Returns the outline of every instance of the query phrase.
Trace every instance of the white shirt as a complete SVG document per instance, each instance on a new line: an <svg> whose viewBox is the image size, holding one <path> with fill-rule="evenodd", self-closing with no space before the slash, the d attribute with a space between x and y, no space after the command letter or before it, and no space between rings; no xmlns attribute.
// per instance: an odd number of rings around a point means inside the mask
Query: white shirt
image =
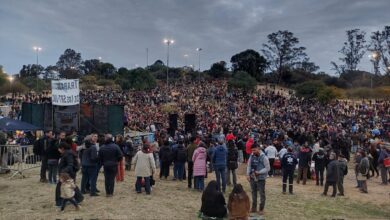
<svg viewBox="0 0 390 220"><path fill-rule="evenodd" d="M269 159L275 159L277 156L277 150L274 146L270 145L265 149L265 153Z"/></svg>

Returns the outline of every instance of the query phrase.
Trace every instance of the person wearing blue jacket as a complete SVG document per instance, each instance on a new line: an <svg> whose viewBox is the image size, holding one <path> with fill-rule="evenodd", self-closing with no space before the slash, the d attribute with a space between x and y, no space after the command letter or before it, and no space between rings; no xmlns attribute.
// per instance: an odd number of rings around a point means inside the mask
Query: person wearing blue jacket
<svg viewBox="0 0 390 220"><path fill-rule="evenodd" d="M297 158L296 157L292 152L293 151L291 147L289 147L283 157L281 162L281 166L283 171L283 194L287 193L286 192L287 184L287 177L289 180L289 193L292 194L293 194L293 179L295 168L298 162Z"/></svg>
<svg viewBox="0 0 390 220"><path fill-rule="evenodd" d="M226 190L226 177L227 157L227 150L225 146L223 144L223 139L218 140L219 144L215 149L214 148L212 163L213 161L213 166L215 170L217 182L217 185L218 191L221 191L221 187L224 194ZM222 180L222 188L221 185L221 178Z"/></svg>

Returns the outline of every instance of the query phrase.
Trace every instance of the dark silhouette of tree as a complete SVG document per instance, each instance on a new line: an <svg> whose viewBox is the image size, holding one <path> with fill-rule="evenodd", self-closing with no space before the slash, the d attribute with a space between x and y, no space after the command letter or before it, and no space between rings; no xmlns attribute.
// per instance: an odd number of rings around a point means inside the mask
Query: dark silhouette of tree
<svg viewBox="0 0 390 220"><path fill-rule="evenodd" d="M223 77L226 72L228 71L226 67L226 63L225 61L221 61L213 64L212 65L209 71L209 75L213 76L214 78L218 78Z"/></svg>
<svg viewBox="0 0 390 220"><path fill-rule="evenodd" d="M260 80L266 69L268 64L266 59L257 52L251 49L249 49L232 56L230 61L232 64L232 68L234 72L241 71L243 71L247 73L253 77L258 80Z"/></svg>
<svg viewBox="0 0 390 220"><path fill-rule="evenodd" d="M21 78L33 77L37 77L38 76L44 71L44 67L40 65L34 64L30 64L26 65L23 65L21 70L19 72Z"/></svg>
<svg viewBox="0 0 390 220"><path fill-rule="evenodd" d="M268 44L263 44L264 50L263 48L262 52L267 59L270 65L271 70L277 73L278 77L278 84L280 81L283 78L283 74L287 73L291 69L298 64L304 61L308 62L307 54L305 52L306 48L298 46L300 40L296 37L294 37L293 33L286 30L272 33L267 36L268 40Z"/></svg>
<svg viewBox="0 0 390 220"><path fill-rule="evenodd" d="M62 78L79 78L79 77L81 73L82 61L81 54L76 52L72 49L66 49L64 53L60 56L58 61L56 65Z"/></svg>

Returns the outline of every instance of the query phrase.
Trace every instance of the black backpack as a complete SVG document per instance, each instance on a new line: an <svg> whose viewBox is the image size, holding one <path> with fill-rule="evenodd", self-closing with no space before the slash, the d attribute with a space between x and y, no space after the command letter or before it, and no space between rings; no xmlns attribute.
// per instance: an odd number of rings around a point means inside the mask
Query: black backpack
<svg viewBox="0 0 390 220"><path fill-rule="evenodd" d="M238 165L237 161L238 159L238 154L236 149L234 148L229 148L228 151L228 168L232 170L235 169L237 169Z"/></svg>
<svg viewBox="0 0 390 220"><path fill-rule="evenodd" d="M185 162L187 160L187 156L186 151L184 148L179 148L178 146L177 151L177 161L181 162Z"/></svg>

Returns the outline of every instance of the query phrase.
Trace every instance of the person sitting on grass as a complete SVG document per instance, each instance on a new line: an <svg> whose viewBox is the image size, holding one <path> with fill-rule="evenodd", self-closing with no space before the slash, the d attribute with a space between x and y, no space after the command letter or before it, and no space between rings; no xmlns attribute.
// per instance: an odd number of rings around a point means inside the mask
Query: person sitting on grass
<svg viewBox="0 0 390 220"><path fill-rule="evenodd" d="M213 181L210 181L203 193L201 198L202 202L201 207L201 211L200 209L202 219L222 219L226 217L227 213L226 204L224 196L220 191L218 191L217 183L215 180L211 180Z"/></svg>
<svg viewBox="0 0 390 220"><path fill-rule="evenodd" d="M238 185L235 185L230 195L229 196L228 204L229 216L229 220L247 220L249 216L250 208L250 201L248 196L244 190L241 184L236 184Z"/></svg>
<svg viewBox="0 0 390 220"><path fill-rule="evenodd" d="M61 186L61 197L62 199L61 212L63 212L67 203L68 202L72 203L75 207L77 211L81 208L80 207L77 203L75 199L75 193L76 185L74 184L74 180L72 179L68 173L61 173L59 177L60 178Z"/></svg>

